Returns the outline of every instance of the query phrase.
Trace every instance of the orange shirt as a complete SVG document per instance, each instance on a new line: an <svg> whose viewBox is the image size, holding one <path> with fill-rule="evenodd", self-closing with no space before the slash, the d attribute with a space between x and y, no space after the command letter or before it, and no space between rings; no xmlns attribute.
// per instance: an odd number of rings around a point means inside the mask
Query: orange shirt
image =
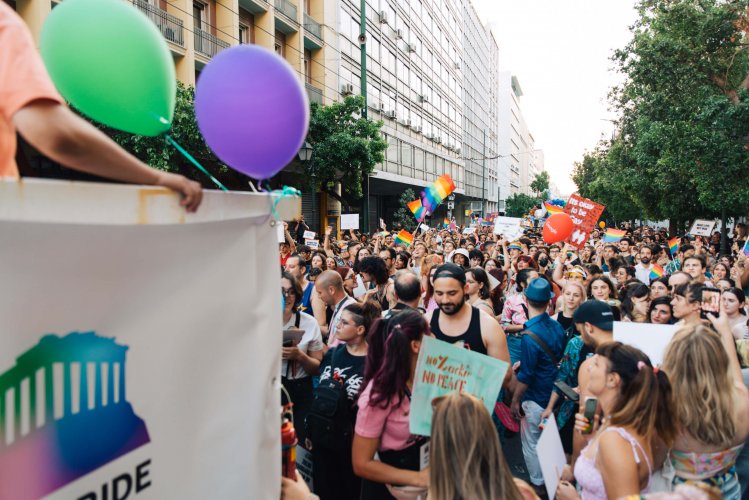
<svg viewBox="0 0 749 500"><path fill-rule="evenodd" d="M16 143L16 131L12 121L14 114L28 104L38 99L47 99L65 104L49 77L29 31L22 20L9 5L0 0L0 176L18 177L18 169L15 161Z"/></svg>

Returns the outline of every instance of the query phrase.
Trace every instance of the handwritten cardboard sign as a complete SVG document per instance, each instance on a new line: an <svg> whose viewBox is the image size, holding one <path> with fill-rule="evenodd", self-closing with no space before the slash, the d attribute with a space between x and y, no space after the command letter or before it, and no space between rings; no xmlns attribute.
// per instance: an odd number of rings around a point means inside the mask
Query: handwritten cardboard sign
<svg viewBox="0 0 749 500"><path fill-rule="evenodd" d="M578 249L582 249L590 236L590 232L595 228L597 222L606 206L604 206L573 193L570 197L565 207L564 212L570 216L573 222L573 230L567 241Z"/></svg>
<svg viewBox="0 0 749 500"><path fill-rule="evenodd" d="M469 393L481 399L490 413L493 411L505 375L509 367L509 363L430 337L423 337L416 368L409 420L409 426L412 434L427 436L431 435L432 399L457 391Z"/></svg>
<svg viewBox="0 0 749 500"><path fill-rule="evenodd" d="M716 224L716 220L702 220L698 219L694 221L694 222L689 231L689 234L700 236L711 236L714 228Z"/></svg>

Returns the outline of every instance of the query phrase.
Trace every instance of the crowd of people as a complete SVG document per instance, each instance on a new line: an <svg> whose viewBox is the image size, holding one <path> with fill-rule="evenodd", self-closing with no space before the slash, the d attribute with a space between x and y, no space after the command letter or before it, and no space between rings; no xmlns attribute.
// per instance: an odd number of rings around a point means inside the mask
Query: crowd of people
<svg viewBox="0 0 749 500"><path fill-rule="evenodd" d="M317 250L303 244L306 225L302 220L285 223L285 242L280 244L285 328L300 329L298 344L283 347L283 383L291 400L300 443L312 453L312 494L303 480L283 479L283 498L359 499L420 498L454 499L543 498L547 495L536 446L546 421L555 418L569 465L560 472L556 498L740 498L749 488L749 455L743 446L749 435L749 330L745 298L749 292L749 263L741 251L748 231L742 223L734 226L730 255L720 255L719 237L681 236L679 248L669 249L667 230L624 226L627 235L615 243L604 243L602 232L593 231L582 250L565 243L547 245L538 230L530 228L514 242L493 233L493 227L477 225L467 230L440 228L417 232L411 245L399 244L387 230L369 235L350 230L339 237L328 227ZM475 397L458 393L435 401L431 438L412 435L409 430L410 399L422 337L429 336L511 364L492 415ZM639 349L613 340L615 321L674 326L676 331L658 367ZM502 448L506 441L519 432L529 483L512 477ZM719 291L719 312L704 314L703 290Z"/></svg>

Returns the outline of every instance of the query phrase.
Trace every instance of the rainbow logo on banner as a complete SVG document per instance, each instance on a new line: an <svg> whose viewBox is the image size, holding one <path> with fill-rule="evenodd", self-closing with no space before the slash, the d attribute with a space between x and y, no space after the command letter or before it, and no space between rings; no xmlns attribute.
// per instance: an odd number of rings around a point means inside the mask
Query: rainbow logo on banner
<svg viewBox="0 0 749 500"><path fill-rule="evenodd" d="M413 243L414 238L413 234L412 234L407 231L402 229L395 237L396 244L402 244L410 247Z"/></svg>
<svg viewBox="0 0 749 500"><path fill-rule="evenodd" d="M455 190L455 184L449 175L445 174L441 176L434 182L426 187L422 194L422 204L430 213L434 213L439 204Z"/></svg>
<svg viewBox="0 0 749 500"><path fill-rule="evenodd" d="M544 207L549 214L552 215L565 212L564 211L564 207L559 206L555 205L548 201L544 202Z"/></svg>
<svg viewBox="0 0 749 500"><path fill-rule="evenodd" d="M114 339L100 336L93 332L82 333L74 332L64 336L46 335L34 346L16 358L16 364L0 375L0 392L3 396L0 406L0 481L4 498L41 498L151 441L145 422L135 414L132 406L126 399L126 345L117 344ZM15 392L15 407L6 407L6 392ZM19 397L25 384L30 387L31 398ZM70 375L75 364L79 366L77 380ZM58 373L55 365L61 365Z"/></svg>
<svg viewBox="0 0 749 500"><path fill-rule="evenodd" d="M680 238L676 237L674 237L668 241L668 244L669 250L672 256L674 256L678 250L678 247L680 243Z"/></svg>
<svg viewBox="0 0 749 500"><path fill-rule="evenodd" d="M626 234L626 230L622 230L610 228L605 230L605 232L603 241L607 243L614 243L620 241Z"/></svg>
<svg viewBox="0 0 749 500"><path fill-rule="evenodd" d="M653 266L651 269L650 276L651 280L654 280L659 278L663 276L664 274L664 268L660 265L656 263L657 264L653 264Z"/></svg>
<svg viewBox="0 0 749 500"><path fill-rule="evenodd" d="M426 209L422 206L421 198L407 203L407 206L417 220L420 221L426 216Z"/></svg>

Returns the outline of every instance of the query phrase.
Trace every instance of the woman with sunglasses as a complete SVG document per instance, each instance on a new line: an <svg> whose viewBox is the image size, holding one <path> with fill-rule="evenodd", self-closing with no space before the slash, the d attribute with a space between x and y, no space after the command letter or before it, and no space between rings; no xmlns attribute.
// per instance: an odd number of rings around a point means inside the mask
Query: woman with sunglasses
<svg viewBox="0 0 749 500"><path fill-rule="evenodd" d="M417 311L405 310L387 320L381 319L376 320L369 335L369 348L365 365L364 388L358 400L358 412L352 450L352 463L355 474L365 480L362 485L362 500L393 499L386 487L387 484L413 486L427 489L429 469L420 470L420 458L427 440L410 434L409 427L409 416L416 364L423 336L429 334L429 327L423 315Z"/></svg>
<svg viewBox="0 0 749 500"><path fill-rule="evenodd" d="M305 435L303 423L313 399L313 391L312 376L318 374L320 363L323 357L324 346L319 325L313 316L297 310L302 298L301 287L296 279L290 274L284 271L281 280L281 288L284 299L283 320L283 331L291 330L297 333L289 340L284 342L282 349L282 383L293 403L292 409L295 421L300 423L297 427L299 441L304 443Z"/></svg>

